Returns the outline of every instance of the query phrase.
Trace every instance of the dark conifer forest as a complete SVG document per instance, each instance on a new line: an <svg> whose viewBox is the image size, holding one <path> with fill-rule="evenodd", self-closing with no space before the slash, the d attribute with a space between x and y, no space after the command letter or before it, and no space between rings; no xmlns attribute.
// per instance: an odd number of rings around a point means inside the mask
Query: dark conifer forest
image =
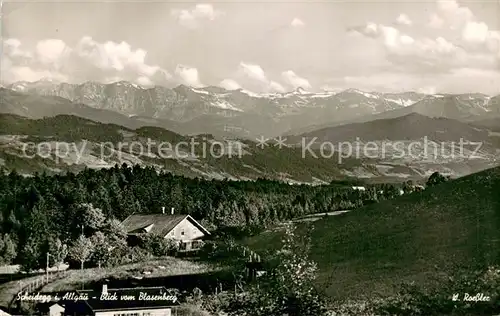
<svg viewBox="0 0 500 316"><path fill-rule="evenodd" d="M30 266L43 266L45 253L52 243L73 244L81 234L92 235L92 221L97 220L81 210L83 205L90 205L100 211L108 223L122 221L132 213L159 213L164 206L169 212L173 207L176 214L189 214L213 231L230 227L243 231L257 227L264 228L275 223L310 214L352 209L367 204L394 197L400 193L397 185L366 185L366 191L355 190L351 187L360 183L346 181L317 186L305 185L292 185L270 180L244 181L208 180L175 176L169 173L158 173L155 169L123 165L101 170L87 169L77 174L54 175L36 174L31 177L24 177L15 172L2 172L0 176L0 214L1 218L0 259L4 264L19 263Z"/></svg>

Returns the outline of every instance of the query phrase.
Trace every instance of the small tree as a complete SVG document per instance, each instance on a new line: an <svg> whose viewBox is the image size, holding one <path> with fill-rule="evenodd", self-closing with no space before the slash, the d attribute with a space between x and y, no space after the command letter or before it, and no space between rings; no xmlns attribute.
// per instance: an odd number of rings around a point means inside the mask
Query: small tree
<svg viewBox="0 0 500 316"><path fill-rule="evenodd" d="M276 304L279 310L290 316L319 316L325 314L324 303L314 288L314 281L316 277L317 267L316 263L308 259L311 243L310 236L313 226L310 225L305 237L297 236L293 225L289 225L286 229L282 248L278 253L278 257L281 261L274 273L272 285L274 289Z"/></svg>
<svg viewBox="0 0 500 316"><path fill-rule="evenodd" d="M294 226L290 225L286 229L283 245L282 249L276 253L276 259L279 265L270 273L266 274L264 278L259 279L259 286L251 288L244 297L235 297L233 302L229 305L231 309L230 315L261 316L273 315L306 316L319 316L326 315L325 303L314 287L314 283L317 268L315 263L308 259L310 244L310 239L295 235ZM309 236L310 230L306 236Z"/></svg>
<svg viewBox="0 0 500 316"><path fill-rule="evenodd" d="M74 260L80 262L81 266L82 270L85 262L89 260L91 255L93 251L94 246L91 240L82 235L74 242L74 243L70 249L69 252L69 257Z"/></svg>
<svg viewBox="0 0 500 316"><path fill-rule="evenodd" d="M21 253L21 257L22 263L21 265L23 270L28 272L34 269L41 267L41 263L40 259L42 254L41 247L41 242L37 238L30 236L26 242Z"/></svg>
<svg viewBox="0 0 500 316"><path fill-rule="evenodd" d="M115 219L111 219L106 222L106 223L103 230L108 237L109 237L110 241L112 244L117 243L126 243L127 235L127 233L124 227L121 222Z"/></svg>
<svg viewBox="0 0 500 316"><path fill-rule="evenodd" d="M109 258L112 247L109 241L109 238L101 232L96 232L90 239L93 245L92 253L91 254L89 260L93 266L108 265Z"/></svg>
<svg viewBox="0 0 500 316"><path fill-rule="evenodd" d="M86 227L88 227L94 231L98 231L99 230L104 226L105 222L105 217L101 209L97 208L96 208L91 204L85 203L80 205L81 208L83 213L82 214L82 224L83 222Z"/></svg>
<svg viewBox="0 0 500 316"><path fill-rule="evenodd" d="M54 263L57 267L59 270L59 265L62 264L68 255L69 250L67 245L63 243L62 242L59 238L56 238L53 244L50 248L50 252L52 259Z"/></svg>
<svg viewBox="0 0 500 316"><path fill-rule="evenodd" d="M16 249L16 245L12 239L11 239L9 234L6 234L0 237L0 260L2 264L10 264L12 261L17 255Z"/></svg>

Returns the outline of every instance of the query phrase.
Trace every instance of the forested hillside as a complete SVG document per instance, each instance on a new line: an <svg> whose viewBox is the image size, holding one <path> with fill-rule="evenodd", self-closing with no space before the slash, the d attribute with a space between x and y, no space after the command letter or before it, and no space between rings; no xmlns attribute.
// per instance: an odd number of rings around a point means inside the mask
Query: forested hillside
<svg viewBox="0 0 500 316"><path fill-rule="evenodd" d="M366 191L354 190L348 181L319 186L291 185L269 180L245 181L213 181L176 176L166 173L159 173L153 168L129 167L125 165L96 171L88 168L81 173L50 176L36 173L33 177L24 177L14 172L0 175L0 207L2 243L0 251L4 263L19 262L44 262L45 254L54 240L70 245L81 233L90 234L92 229L92 213L88 219L81 207L89 204L101 210L108 223L114 219L121 220L133 213L158 213L163 205L168 209L174 206L176 214L190 214L212 230L233 226L242 229L253 227L266 227L277 222L312 213L350 209L399 195L399 187L385 184L368 186ZM34 260L27 260L26 256L36 256Z"/></svg>

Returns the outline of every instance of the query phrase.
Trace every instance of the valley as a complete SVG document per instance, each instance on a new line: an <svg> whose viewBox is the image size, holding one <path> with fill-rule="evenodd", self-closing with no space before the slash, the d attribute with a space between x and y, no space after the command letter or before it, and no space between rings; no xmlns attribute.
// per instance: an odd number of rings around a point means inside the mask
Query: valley
<svg viewBox="0 0 500 316"><path fill-rule="evenodd" d="M256 255L269 271L279 271L281 260L300 261L300 265L314 265L315 276L308 281L331 311L346 309L368 315L382 309L404 291L406 282L417 288L413 294L430 303L410 303L417 308L438 305L448 293L443 285L463 270L468 278L472 272L482 273L498 264L497 222L499 181L500 133L491 98L483 95L435 96L407 93L403 95L368 93L353 89L333 94L307 94L304 90L272 95L254 95L247 92L211 88L197 89L181 86L171 90L157 88L174 98L160 112L152 112L156 106L125 97L125 90L141 96L145 89L121 81L112 85L40 87L40 83L0 88L0 179L4 189L0 193L4 229L2 250L6 262L20 264L22 269L39 268L44 243L54 248L63 237L54 232L46 241L38 235L43 231L67 231L73 236L64 240L77 248L77 217L85 216L84 238L120 244L116 251L133 251L129 254L101 258L96 247L86 270L72 268L41 288L48 291L75 290L82 284L97 290L103 281L112 286L142 287L168 283L189 292L199 290L209 293L205 299L246 301L241 295L252 293L255 282L266 284L266 278L243 284L245 264ZM162 204L189 214L211 229L214 233L197 257L181 261L170 257L180 255L165 249L166 260L175 260L176 265L205 270L201 273L157 272L166 276L147 276L145 271L116 272L137 261L165 260L146 244L129 249L123 245L119 222L133 213L156 213ZM491 311L497 308L488 302L479 307L461 306L450 309ZM220 102L234 99L234 94L244 94L248 102L222 106ZM309 256L295 259L282 252L284 248ZM185 305L195 295L183 292L180 296ZM437 174L445 183L430 183L428 178ZM326 123L312 126L307 124L309 118L317 123L319 116ZM235 288L233 297L218 287ZM108 224L94 228L93 223L102 219ZM109 266L105 276L100 267L104 261ZM295 125L299 121L298 133L287 134ZM435 297L425 297L427 291L438 291ZM99 93L114 95L112 99L98 97ZM497 292L488 290L487 294L496 300ZM216 307L225 310L230 308L219 302ZM6 303L13 293L4 291ZM30 209L28 219L23 220L25 209ZM32 247L17 253L23 244ZM481 290L488 283L482 283L473 289ZM74 265L76 254L69 255Z"/></svg>

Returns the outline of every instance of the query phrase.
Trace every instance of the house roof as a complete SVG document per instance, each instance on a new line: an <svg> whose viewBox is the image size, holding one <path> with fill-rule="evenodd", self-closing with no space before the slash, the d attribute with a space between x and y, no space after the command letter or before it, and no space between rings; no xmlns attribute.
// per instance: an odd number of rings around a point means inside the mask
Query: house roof
<svg viewBox="0 0 500 316"><path fill-rule="evenodd" d="M126 218L122 223L128 234L132 234L144 232L143 230L147 227L153 225L149 233L165 236L186 218L188 220L205 234L207 235L211 234L206 229L189 215L175 215L159 213L160 214L133 214Z"/></svg>
<svg viewBox="0 0 500 316"><path fill-rule="evenodd" d="M87 305L94 311L125 310L162 308L175 306L179 304L177 298L173 299L173 297L165 287L139 287L135 288L109 289L106 292L110 295L116 294L117 300L101 300L102 291L85 290L77 291L79 293L87 293L89 298L88 300L78 301ZM144 299L139 299L141 293L146 293L149 297L156 296L155 299L146 300ZM123 295L134 296L136 299L123 299Z"/></svg>

